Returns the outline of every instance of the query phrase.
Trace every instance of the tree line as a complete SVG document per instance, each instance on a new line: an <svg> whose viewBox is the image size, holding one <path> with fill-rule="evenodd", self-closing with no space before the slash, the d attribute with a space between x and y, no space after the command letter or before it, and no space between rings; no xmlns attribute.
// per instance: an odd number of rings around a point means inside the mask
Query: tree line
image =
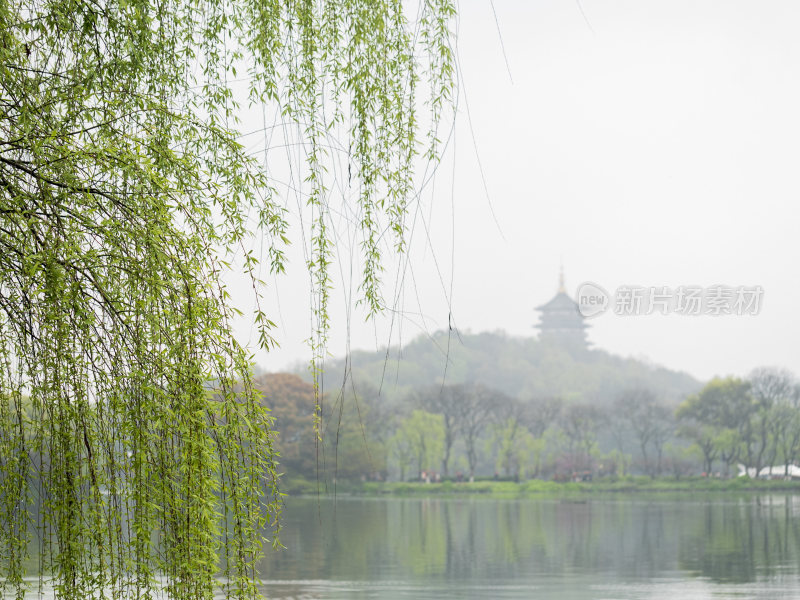
<svg viewBox="0 0 800 600"><path fill-rule="evenodd" d="M782 466L772 476L791 476L790 466L800 461L800 383L790 371L759 367L746 378L718 377L678 403L664 401L654 389L633 386L618 393L612 403L599 406L552 396L518 398L480 384L435 385L417 388L395 403L387 403L374 388L331 395L323 404L321 438L315 441L310 427L314 391L296 375L264 375L256 382L277 421L279 461L289 475L316 479L320 472L342 479L438 480L489 477L517 480L531 478L566 480L633 475L684 477L701 474L727 476L736 475L740 464L753 476L766 475L770 466Z"/></svg>

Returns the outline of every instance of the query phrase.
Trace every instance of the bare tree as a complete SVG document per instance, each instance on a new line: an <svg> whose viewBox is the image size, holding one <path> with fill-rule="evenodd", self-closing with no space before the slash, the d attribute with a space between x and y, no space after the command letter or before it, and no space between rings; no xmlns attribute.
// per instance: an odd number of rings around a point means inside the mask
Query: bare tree
<svg viewBox="0 0 800 600"><path fill-rule="evenodd" d="M562 429L567 439L571 463L573 469L577 467L579 462L586 465L590 464L592 454L595 449L599 430L606 417L596 406L575 404L570 406L563 411L559 420Z"/></svg>
<svg viewBox="0 0 800 600"><path fill-rule="evenodd" d="M524 407L521 416L522 421L535 438L540 438L550 426L556 422L560 415L563 407L563 399L556 397L545 397L541 398L535 398L528 402Z"/></svg>
<svg viewBox="0 0 800 600"><path fill-rule="evenodd" d="M634 434L637 439L644 469L649 476L654 477L661 472L661 463L664 445L672 433L673 429L670 409L659 403L654 391L644 388L632 388L621 393L614 405L616 416L621 422L625 423ZM656 455L656 461L653 465L647 450L652 447Z"/></svg>
<svg viewBox="0 0 800 600"><path fill-rule="evenodd" d="M520 446L526 435L530 438L530 432L526 425L529 407L515 398L505 397L500 399L496 408L496 413L494 421L491 426L493 442L497 449L498 455L498 461L501 466L506 477L510 476L512 472L519 473L520 463Z"/></svg>
<svg viewBox="0 0 800 600"><path fill-rule="evenodd" d="M770 463L776 459L780 436L792 435L786 429L787 422L793 421L784 408L791 405L791 398L797 381L791 372L781 369L762 367L754 370L749 378L751 392L755 405L749 431L751 433L747 450L749 462L754 465L758 474L765 465L765 457Z"/></svg>
<svg viewBox="0 0 800 600"><path fill-rule="evenodd" d="M459 430L465 443L470 472L470 480L474 480L475 469L477 464L477 441L485 429L496 417L497 409L500 404L508 401L506 396L501 392L487 388L481 385L474 385L463 389L463 394L458 404L459 410Z"/></svg>
<svg viewBox="0 0 800 600"><path fill-rule="evenodd" d="M444 429L444 436L442 466L442 475L446 478L449 474L449 463L453 447L460 429L461 409L459 405L467 392L466 386L462 384L455 385L433 386L426 388L417 394L416 401L421 407L430 412L439 414L443 417Z"/></svg>
<svg viewBox="0 0 800 600"><path fill-rule="evenodd" d="M652 436L652 445L656 455L655 474L660 476L662 472L662 464L664 452L664 448L669 439L675 434L675 421L672 410L663 404L659 403L653 409L653 416L655 420L655 425Z"/></svg>

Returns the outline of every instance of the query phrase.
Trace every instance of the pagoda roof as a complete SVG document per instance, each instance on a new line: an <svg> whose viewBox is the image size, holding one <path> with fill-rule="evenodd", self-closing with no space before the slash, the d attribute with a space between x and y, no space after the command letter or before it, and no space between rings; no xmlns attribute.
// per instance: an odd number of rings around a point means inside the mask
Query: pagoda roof
<svg viewBox="0 0 800 600"><path fill-rule="evenodd" d="M541 311L574 311L579 314L578 304L563 291L559 291L550 301L537 307L536 310Z"/></svg>
<svg viewBox="0 0 800 600"><path fill-rule="evenodd" d="M566 291L560 290L549 302L536 308L537 311L541 312L541 321L534 327L543 330L566 332L575 331L582 331L590 326L586 323L577 303L567 295Z"/></svg>

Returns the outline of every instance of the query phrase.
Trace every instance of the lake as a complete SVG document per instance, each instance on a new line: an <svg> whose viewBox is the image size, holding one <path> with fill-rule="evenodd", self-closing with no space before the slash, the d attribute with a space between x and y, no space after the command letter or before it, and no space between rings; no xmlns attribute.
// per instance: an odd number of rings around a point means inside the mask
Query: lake
<svg viewBox="0 0 800 600"><path fill-rule="evenodd" d="M414 498L339 499L287 498L281 540L287 549L268 553L261 566L264 592L273 599L435 599L486 598L499 599L556 598L568 600L599 599L768 599L800 598L800 495L747 496L687 494L677 498L618 496L580 500L521 500Z"/></svg>

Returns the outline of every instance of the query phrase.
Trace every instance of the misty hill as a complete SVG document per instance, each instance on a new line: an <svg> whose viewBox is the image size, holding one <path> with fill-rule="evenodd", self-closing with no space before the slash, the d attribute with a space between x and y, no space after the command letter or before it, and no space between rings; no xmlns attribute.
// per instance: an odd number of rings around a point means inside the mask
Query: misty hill
<svg viewBox="0 0 800 600"><path fill-rule="evenodd" d="M551 396L558 396L569 402L584 402L599 405L612 403L620 391L633 387L651 388L664 402L675 405L689 394L699 390L703 384L688 374L671 370L636 359L619 357L600 349L589 349L545 339L513 337L502 332L450 335L442 331L429 336L421 336L401 347L391 347L378 352L354 351L351 357L351 367L356 390L380 386L382 395L392 403L417 388L442 383L479 383L522 399ZM342 385L344 360L328 360L325 365L324 390L331 391Z"/></svg>

